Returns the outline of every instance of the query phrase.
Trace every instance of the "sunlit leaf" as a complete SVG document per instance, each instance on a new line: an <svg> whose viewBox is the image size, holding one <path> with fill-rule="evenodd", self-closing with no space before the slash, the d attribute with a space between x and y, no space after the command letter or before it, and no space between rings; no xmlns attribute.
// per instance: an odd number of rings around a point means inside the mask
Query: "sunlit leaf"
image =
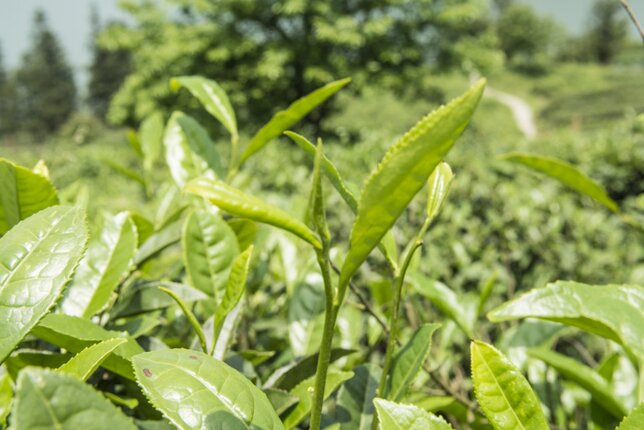
<svg viewBox="0 0 644 430"><path fill-rule="evenodd" d="M452 430L452 427L443 419L431 413L425 411L415 406L411 405L398 404L384 399L375 399L375 406L378 413L378 417L381 430Z"/></svg>
<svg viewBox="0 0 644 430"><path fill-rule="evenodd" d="M624 419L616 429L617 430L640 430L644 428L644 403L641 403Z"/></svg>
<svg viewBox="0 0 644 430"><path fill-rule="evenodd" d="M107 357L119 346L127 342L126 338L113 338L95 344L83 350L72 358L58 369L58 371L75 377L83 381L87 380L96 370Z"/></svg>

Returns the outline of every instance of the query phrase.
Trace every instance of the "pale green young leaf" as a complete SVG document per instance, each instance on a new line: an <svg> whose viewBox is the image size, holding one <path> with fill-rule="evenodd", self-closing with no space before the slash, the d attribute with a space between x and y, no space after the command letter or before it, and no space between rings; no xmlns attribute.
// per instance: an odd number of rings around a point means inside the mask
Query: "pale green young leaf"
<svg viewBox="0 0 644 430"><path fill-rule="evenodd" d="M27 368L20 372L17 384L16 397L11 416L12 428L16 430L50 429L65 430L90 429L95 430L137 430L134 422L89 385L74 377L58 372L35 368Z"/></svg>
<svg viewBox="0 0 644 430"><path fill-rule="evenodd" d="M312 405L312 391L315 384L315 377L312 377L299 384L290 391L290 394L296 396L299 400L296 407L284 418L284 425L287 430L293 429L310 413ZM353 372L342 371L331 368L328 371L324 392L324 400L333 394L342 383L353 376Z"/></svg>
<svg viewBox="0 0 644 430"><path fill-rule="evenodd" d="M549 426L546 421L538 399L528 382L518 369L500 352L493 347L483 342L473 341L471 345L471 364L475 395L483 411L496 430L548 430Z"/></svg>
<svg viewBox="0 0 644 430"><path fill-rule="evenodd" d="M85 382L96 370L107 357L119 346L127 342L126 338L114 338L100 342L88 347L77 354L63 365L57 369L58 371L75 377Z"/></svg>
<svg viewBox="0 0 644 430"><path fill-rule="evenodd" d="M175 303L168 295L160 291L158 287L163 287L171 290L181 298L183 302L190 303L205 300L209 298L206 294L190 286L178 283L157 281L136 283L120 295L118 300L110 313L115 317L129 317L148 313L167 308Z"/></svg>
<svg viewBox="0 0 644 430"><path fill-rule="evenodd" d="M599 374L592 369L584 365L573 359L549 350L541 349L529 349L528 353L531 357L539 359L554 369L562 376L574 382L589 392L600 407L616 418L620 419L628 412L623 404L618 398L614 396L609 383Z"/></svg>
<svg viewBox="0 0 644 430"><path fill-rule="evenodd" d="M174 300L181 310L198 337L199 342L203 352L207 353L208 349L205 336L202 328L197 319L187 304L182 300L180 296L170 289L162 287L159 287L159 289L168 295Z"/></svg>
<svg viewBox="0 0 644 430"><path fill-rule="evenodd" d="M241 156L240 164L244 162L251 156L260 150L269 142L306 116L311 111L349 83L351 79L348 78L332 82L318 89L294 102L286 109L275 114L268 123L261 128L253 137Z"/></svg>
<svg viewBox="0 0 644 430"><path fill-rule="evenodd" d="M602 185L590 178L578 168L571 164L556 158L534 154L520 153L509 153L501 156L501 159L508 160L525 166L537 172L542 173L558 181L562 184L581 194L588 196L609 209L614 212L620 212L618 204L610 197Z"/></svg>
<svg viewBox="0 0 644 430"><path fill-rule="evenodd" d="M427 212L427 216L429 220L434 220L439 213L448 193L454 176L449 164L441 161L436 167L430 176L427 182L428 191Z"/></svg>
<svg viewBox="0 0 644 430"><path fill-rule="evenodd" d="M182 87L187 89L197 98L207 111L217 119L229 132L234 137L238 136L236 116L228 97L225 91L221 88L217 82L198 76L179 76L171 79L170 83L171 87L174 91L178 91Z"/></svg>
<svg viewBox="0 0 644 430"><path fill-rule="evenodd" d="M317 235L304 224L284 211L261 200L246 194L239 190L221 181L205 178L200 178L192 181L185 187L185 191L205 198L222 210L235 216L271 225L290 232L317 248L321 248L321 244Z"/></svg>
<svg viewBox="0 0 644 430"><path fill-rule="evenodd" d="M473 337L473 333L475 321L475 314L469 314L462 299L451 289L441 282L425 278L423 275L409 277L412 285L416 291L428 299L443 313L451 319L466 333L469 338Z"/></svg>
<svg viewBox="0 0 644 430"><path fill-rule="evenodd" d="M10 375L6 368L4 366L0 366L0 428L5 428L3 427L6 423L6 420L10 412L13 399L13 393L12 380Z"/></svg>
<svg viewBox="0 0 644 430"><path fill-rule="evenodd" d="M163 116L159 111L146 117L141 124L138 135L139 140L143 157L143 165L146 172L151 172L161 155L163 142L162 144L164 129Z"/></svg>
<svg viewBox="0 0 644 430"><path fill-rule="evenodd" d="M38 174L27 168L15 164L0 157L0 237L16 224L43 209L58 204L58 198L56 190L47 177Z"/></svg>
<svg viewBox="0 0 644 430"><path fill-rule="evenodd" d="M190 282L194 287L214 298L216 303L221 302L226 290L226 284L232 265L239 252L238 242L234 232L213 207L207 208L198 208L187 217L183 228L182 243L183 259Z"/></svg>
<svg viewBox="0 0 644 430"><path fill-rule="evenodd" d="M246 249L253 244L254 241L257 234L257 224L254 222L246 219L237 218L233 219L227 220L228 225L229 225L236 235L240 250L241 249Z"/></svg>
<svg viewBox="0 0 644 430"><path fill-rule="evenodd" d="M340 430L371 430L373 419L375 412L373 400L374 400L379 383L382 371L380 367L372 363L368 363L359 366L354 369L354 376L343 384L338 393L336 408L336 418L340 423Z"/></svg>
<svg viewBox="0 0 644 430"><path fill-rule="evenodd" d="M174 425L181 429L210 428L247 428L267 430L280 430L284 428L278 416L264 393L241 374L226 364L203 353L184 349L173 349L169 350L148 352L136 356L132 359L137 381L154 407L161 411Z"/></svg>
<svg viewBox="0 0 644 430"><path fill-rule="evenodd" d="M232 311L234 307L238 304L246 288L246 283L253 251L252 245L239 255L233 262L224 294L216 310L215 318L217 327L221 321L222 322L228 313Z"/></svg>
<svg viewBox="0 0 644 430"><path fill-rule="evenodd" d="M97 235L90 239L88 248L75 273L70 284L65 291L59 306L60 311L68 315L89 318L106 307L110 301L114 292L122 278L130 271L134 257L136 253L137 239L136 228L128 213L122 212L114 216L106 216Z"/></svg>
<svg viewBox="0 0 644 430"><path fill-rule="evenodd" d="M395 354L384 392L382 397L395 401L399 401L406 393L421 369L429 354L431 347L433 333L440 327L440 324L424 324L415 332L407 343Z"/></svg>
<svg viewBox="0 0 644 430"><path fill-rule="evenodd" d="M452 430L451 425L447 423L444 419L433 414L425 411L413 405L398 404L384 399L375 399L375 405L378 415L380 430Z"/></svg>
<svg viewBox="0 0 644 430"><path fill-rule="evenodd" d="M129 214L132 221L136 229L137 235L137 247L143 244L154 232L154 226L152 222L148 219L139 213L130 211Z"/></svg>
<svg viewBox="0 0 644 430"><path fill-rule="evenodd" d="M174 112L167 123L163 140L165 151L165 157L172 177L177 185L181 188L190 180L205 175L213 178L218 177L222 178L224 175L219 156L216 151L214 145L207 132L195 119L181 112Z"/></svg>
<svg viewBox="0 0 644 430"><path fill-rule="evenodd" d="M539 289L534 289L507 302L488 313L488 318L495 322L526 318L538 318L573 326L620 343L626 350L639 357L644 357L644 287L635 285L605 285L597 286L568 281L557 281Z"/></svg>
<svg viewBox="0 0 644 430"><path fill-rule="evenodd" d="M75 268L82 256L87 239L87 231L83 212L76 208L65 206L55 206L41 211L16 225L0 239L0 318L0 364L15 347L53 306L71 277Z"/></svg>
<svg viewBox="0 0 644 430"><path fill-rule="evenodd" d="M351 277L381 240L425 183L435 168L445 157L467 125L476 108L484 90L485 80L481 80L462 96L435 111L424 118L390 148L377 168L367 180L361 194L358 207L358 213L351 232L350 248L341 271L340 286L344 288L348 283Z"/></svg>
<svg viewBox="0 0 644 430"><path fill-rule="evenodd" d="M47 342L71 352L78 353L95 343L114 338L125 337L124 333L106 330L88 320L61 314L48 314L30 333ZM102 367L133 381L134 377L130 361L131 357L144 351L140 345L132 339L126 338L127 342L117 347L102 363Z"/></svg>
<svg viewBox="0 0 644 430"><path fill-rule="evenodd" d="M640 403L636 408L632 410L630 414L625 418L615 430L639 430L644 429L644 403Z"/></svg>

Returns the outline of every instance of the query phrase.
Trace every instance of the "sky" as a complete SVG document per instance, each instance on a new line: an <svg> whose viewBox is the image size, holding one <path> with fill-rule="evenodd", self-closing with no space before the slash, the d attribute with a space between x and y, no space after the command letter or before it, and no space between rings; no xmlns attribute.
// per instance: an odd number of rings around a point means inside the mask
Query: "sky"
<svg viewBox="0 0 644 430"><path fill-rule="evenodd" d="M92 2L97 7L102 21L114 19L124 19L126 15L118 9L118 0L0 0L0 47L2 51L5 67L12 69L18 66L22 53L29 47L32 17L35 10L40 7L46 12L50 26L59 38L67 54L69 62L73 65L81 85L85 80L85 70L91 59L89 48L90 26L89 18ZM520 0L521 2L530 4L540 13L552 16L564 25L572 33L580 33L587 22L592 0ZM644 0L630 0L631 5L644 24Z"/></svg>

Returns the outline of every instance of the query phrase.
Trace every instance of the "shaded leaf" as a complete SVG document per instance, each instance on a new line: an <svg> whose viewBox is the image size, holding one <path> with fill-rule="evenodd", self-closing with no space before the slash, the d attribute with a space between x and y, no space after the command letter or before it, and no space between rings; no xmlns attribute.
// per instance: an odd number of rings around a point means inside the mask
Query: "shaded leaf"
<svg viewBox="0 0 644 430"><path fill-rule="evenodd" d="M443 313L451 319L466 333L469 338L473 337L473 331L476 315L472 314L466 308L462 298L457 295L454 291L441 282L428 279L422 276L410 276L409 278L415 290L428 299Z"/></svg>
<svg viewBox="0 0 644 430"><path fill-rule="evenodd" d="M181 240L183 222L179 220L171 223L163 227L151 235L143 244L139 249L134 260L134 264L138 267L170 246L177 243Z"/></svg>
<svg viewBox="0 0 644 430"><path fill-rule="evenodd" d="M168 282L153 281L142 284L135 284L118 297L119 299L112 310L111 314L118 317L124 317L142 314L166 308L175 303L171 297L161 291L158 287L163 287L171 290L186 303L209 299L207 295L199 290L183 284Z"/></svg>
<svg viewBox="0 0 644 430"><path fill-rule="evenodd" d="M372 423L375 411L373 401L376 395L382 371L380 367L372 363L366 363L355 368L353 377L345 382L339 390L336 407L336 413L337 419L340 423L340 429L345 430L370 430L372 427Z"/></svg>
<svg viewBox="0 0 644 430"><path fill-rule="evenodd" d="M159 287L159 289L170 296L176 303L179 307L197 335L201 348L204 353L208 353L208 349L205 336L200 324L195 316L186 303L175 293L170 289L162 287Z"/></svg>
<svg viewBox="0 0 644 430"><path fill-rule="evenodd" d="M83 350L72 358L58 369L58 371L75 377L85 382L96 370L101 364L116 348L128 341L124 338L113 338L95 344Z"/></svg>
<svg viewBox="0 0 644 430"><path fill-rule="evenodd" d="M322 281L319 277L310 275L307 280L298 284L295 289L288 305L288 334L291 348L296 356L303 356L311 354L315 352L319 349L322 338L324 321L325 303L325 296Z"/></svg>
<svg viewBox="0 0 644 430"><path fill-rule="evenodd" d="M19 223L0 239L0 319L0 364L15 347L53 306L70 278L83 253L87 237L84 215L79 209L66 206L56 206L44 210Z"/></svg>

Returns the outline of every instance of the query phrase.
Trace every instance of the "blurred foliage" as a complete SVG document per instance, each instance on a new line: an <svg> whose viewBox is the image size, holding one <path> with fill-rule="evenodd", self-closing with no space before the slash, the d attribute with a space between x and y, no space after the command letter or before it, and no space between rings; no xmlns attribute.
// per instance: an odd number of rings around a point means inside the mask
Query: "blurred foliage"
<svg viewBox="0 0 644 430"><path fill-rule="evenodd" d="M326 2L302 0L229 0L216 2L177 0L167 1L163 6L151 1L126 0L121 3L135 23L131 28L109 27L100 36L100 44L107 50L128 50L132 53L133 71L113 100L108 117L115 124L135 123L157 109L167 111L175 100L166 84L169 76L198 74L216 79L229 94L241 117L256 123L273 111L276 105L283 105L336 78L352 75L355 89L367 83L396 89L406 87L425 73L427 64L434 64L439 68L462 67L484 69L501 66L504 58L498 49L487 0L397 0ZM330 108L323 108L312 117L313 122L318 122ZM183 106L192 100L184 97Z"/></svg>

